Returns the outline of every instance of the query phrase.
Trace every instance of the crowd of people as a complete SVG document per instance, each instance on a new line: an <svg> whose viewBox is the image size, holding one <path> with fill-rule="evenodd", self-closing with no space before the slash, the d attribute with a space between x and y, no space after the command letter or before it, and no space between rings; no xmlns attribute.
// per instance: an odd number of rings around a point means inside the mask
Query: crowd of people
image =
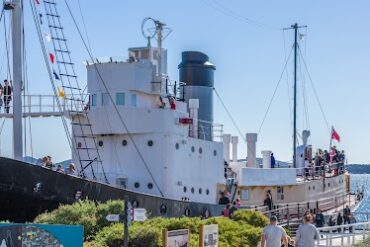
<svg viewBox="0 0 370 247"><path fill-rule="evenodd" d="M9 114L10 108L10 103L12 99L12 90L11 81L9 84L9 82L6 78L3 83L3 86L0 82L0 110L1 112L1 108L4 104L4 112L8 114Z"/></svg>
<svg viewBox="0 0 370 247"><path fill-rule="evenodd" d="M319 149L315 154L312 160L305 159L305 165L304 170L305 180L308 180L310 176L313 178L316 176L324 176L326 172L332 173L333 171L335 176L344 173L344 163L346 158L344 150L341 151L337 150L336 146L332 146L330 152L323 150Z"/></svg>
<svg viewBox="0 0 370 247"><path fill-rule="evenodd" d="M60 164L54 165L52 161L52 157L50 156L46 156L41 159L40 165L45 168L56 171L57 172L69 175L77 175L76 167L74 163L70 163L68 167L64 169L62 165Z"/></svg>
<svg viewBox="0 0 370 247"><path fill-rule="evenodd" d="M225 217L232 218L234 213L241 207L241 202L239 198L238 198L231 203L230 199L229 198L225 193L226 192L220 192L219 204L222 205L226 205L221 213L221 215Z"/></svg>

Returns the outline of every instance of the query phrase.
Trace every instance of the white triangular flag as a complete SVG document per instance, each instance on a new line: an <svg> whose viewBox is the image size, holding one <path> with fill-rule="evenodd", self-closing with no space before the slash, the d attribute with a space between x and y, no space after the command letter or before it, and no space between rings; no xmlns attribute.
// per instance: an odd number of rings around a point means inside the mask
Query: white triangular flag
<svg viewBox="0 0 370 247"><path fill-rule="evenodd" d="M44 33L45 39L49 42L51 42L52 38L50 34L46 32Z"/></svg>

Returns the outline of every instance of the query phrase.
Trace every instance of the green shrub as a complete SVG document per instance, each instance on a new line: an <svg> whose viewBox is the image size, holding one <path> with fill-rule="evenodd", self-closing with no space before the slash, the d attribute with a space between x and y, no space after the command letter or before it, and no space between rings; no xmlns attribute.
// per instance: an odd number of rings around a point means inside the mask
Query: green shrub
<svg viewBox="0 0 370 247"><path fill-rule="evenodd" d="M101 230L102 228L111 224L104 218L109 214L117 214L123 211L123 201L109 201L103 204L95 204L94 202L86 200L82 200L84 201L79 201L71 205L62 205L57 209L51 212L47 212L37 216L33 223L63 224L68 225L84 225L85 240L89 240L93 239L95 234Z"/></svg>
<svg viewBox="0 0 370 247"><path fill-rule="evenodd" d="M243 209L241 210L237 210L233 215L233 220L246 223L247 224L257 227L262 227L266 226L269 222L268 218L260 212L259 211L255 211Z"/></svg>

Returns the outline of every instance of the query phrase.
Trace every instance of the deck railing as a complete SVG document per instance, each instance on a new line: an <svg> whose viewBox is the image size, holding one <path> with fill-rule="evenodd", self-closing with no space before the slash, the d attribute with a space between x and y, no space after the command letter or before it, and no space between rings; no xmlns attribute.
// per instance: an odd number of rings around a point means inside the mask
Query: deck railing
<svg viewBox="0 0 370 247"><path fill-rule="evenodd" d="M331 247L348 246L352 246L352 245L363 241L370 236L370 222L363 222L359 223L349 224L337 226L324 227L318 228L321 236L320 240L316 240L316 247Z"/></svg>

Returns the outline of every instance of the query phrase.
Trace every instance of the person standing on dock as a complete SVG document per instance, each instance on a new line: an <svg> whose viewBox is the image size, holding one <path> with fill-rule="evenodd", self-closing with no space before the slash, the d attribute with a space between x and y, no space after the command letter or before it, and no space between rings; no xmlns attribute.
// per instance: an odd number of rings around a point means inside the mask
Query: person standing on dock
<svg viewBox="0 0 370 247"><path fill-rule="evenodd" d="M325 219L323 214L320 209L317 209L317 211L315 219L315 223L316 227L323 227L325 223Z"/></svg>
<svg viewBox="0 0 370 247"><path fill-rule="evenodd" d="M276 161L273 153L271 153L271 168L275 168L276 166Z"/></svg>
<svg viewBox="0 0 370 247"><path fill-rule="evenodd" d="M287 247L288 247L288 238L286 233L283 227L277 225L277 217L275 216L271 216L270 219L270 224L264 228L263 233L261 239L261 247L281 247L281 241L283 241L284 245L282 246Z"/></svg>
<svg viewBox="0 0 370 247"><path fill-rule="evenodd" d="M348 205L346 205L346 206L343 210L343 214L344 224L350 224L350 219L351 211Z"/></svg>
<svg viewBox="0 0 370 247"><path fill-rule="evenodd" d="M304 223L300 225L296 233L295 242L295 247L315 247L315 240L319 240L320 238L319 232L316 227L312 224L311 223L313 219L312 214L308 213L304 215Z"/></svg>
<svg viewBox="0 0 370 247"><path fill-rule="evenodd" d="M342 225L343 221L343 218L340 212L339 211L337 218L337 224L338 226ZM338 228L338 232L340 233L342 228Z"/></svg>

